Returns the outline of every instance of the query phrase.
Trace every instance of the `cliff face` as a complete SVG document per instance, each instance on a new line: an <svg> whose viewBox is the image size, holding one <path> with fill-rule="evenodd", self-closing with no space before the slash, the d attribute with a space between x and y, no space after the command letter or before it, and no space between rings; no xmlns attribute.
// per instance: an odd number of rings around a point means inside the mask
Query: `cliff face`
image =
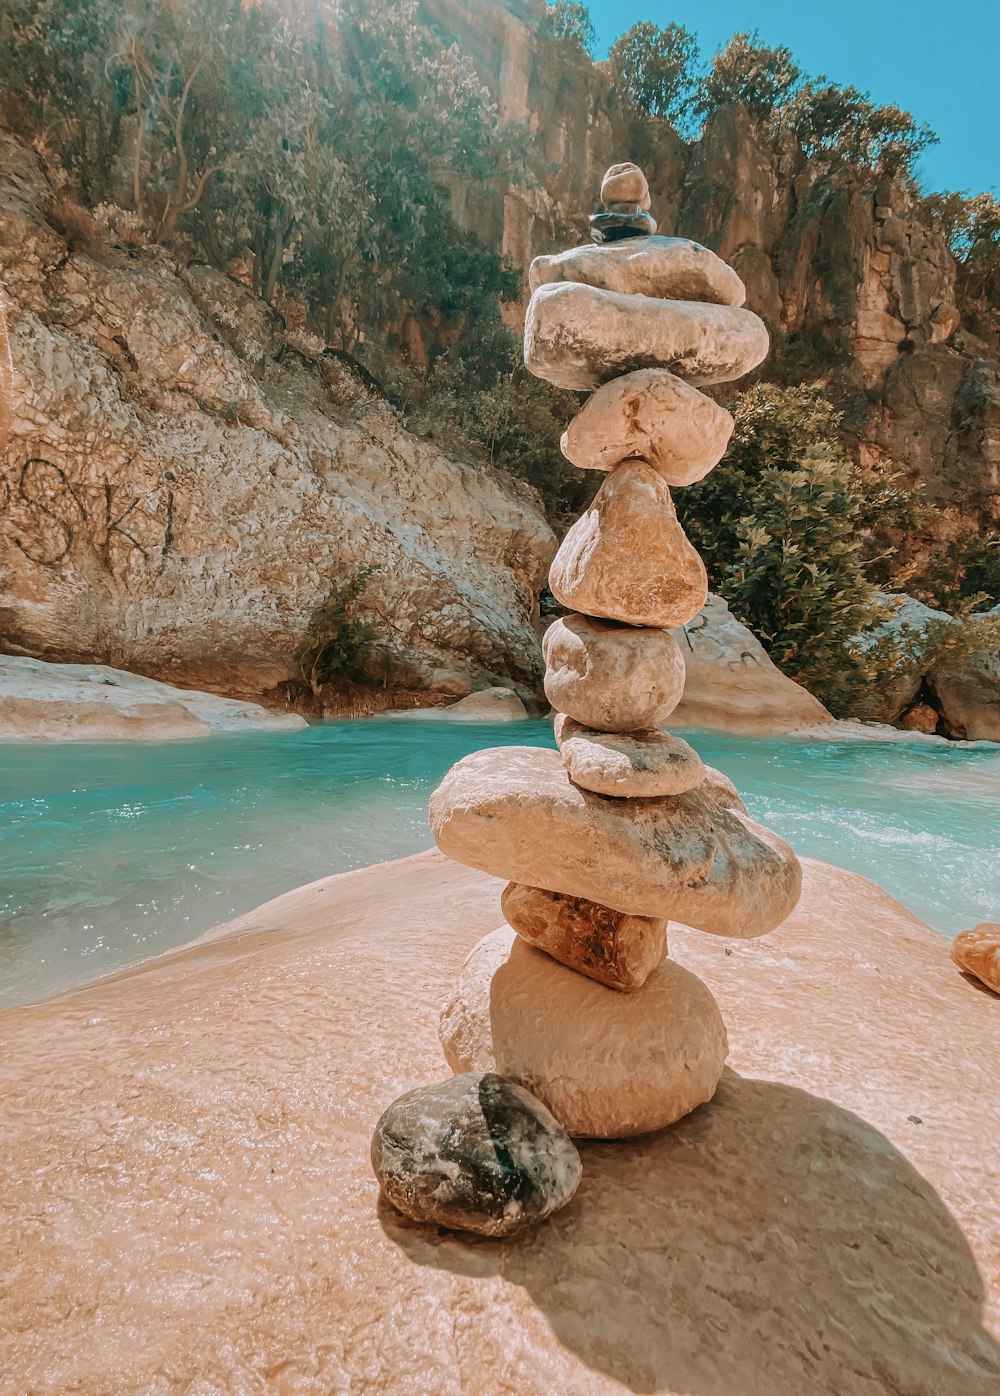
<svg viewBox="0 0 1000 1396"><path fill-rule="evenodd" d="M464 464L404 430L391 410L338 358L299 351L286 339L281 319L233 280L203 265L180 268L161 248L71 247L44 217L53 193L29 148L0 133L0 283L6 288L14 364L14 430L0 467L0 648L54 659L99 661L185 684L256 697L296 674L295 654L314 608L333 588L365 567L376 566L362 601L385 640L378 671L390 683L454 694L511 679L527 692L539 685L540 657L533 622L535 600L555 544L532 492L502 473Z"/></svg>
<svg viewBox="0 0 1000 1396"><path fill-rule="evenodd" d="M610 162L632 157L647 170L660 232L684 235L705 243L736 267L748 286L748 305L768 321L776 351L763 373L820 382L845 411L845 425L861 461L889 464L924 484L929 500L960 504L965 515L988 527L1000 523L1000 366L985 343L964 329L955 302L955 266L946 244L918 219L908 194L900 187L804 156L793 139L774 148L740 109L719 111L696 143L686 145L666 124L638 119L623 108L602 72L566 43L555 43L537 30L543 6L526 0L500 5L484 0L422 0L425 17L469 52L496 94L504 118L523 122L538 134L538 176L527 189L481 191L455 208L458 217L489 240L499 241L518 266L585 235L585 219L596 203L601 173Z"/></svg>

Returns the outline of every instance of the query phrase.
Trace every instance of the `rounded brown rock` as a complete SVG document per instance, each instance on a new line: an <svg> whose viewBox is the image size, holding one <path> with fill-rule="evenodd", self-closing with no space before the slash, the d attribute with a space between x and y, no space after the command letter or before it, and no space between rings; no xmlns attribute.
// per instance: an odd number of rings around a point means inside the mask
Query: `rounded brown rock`
<svg viewBox="0 0 1000 1396"><path fill-rule="evenodd" d="M655 728L669 716L681 699L685 678L684 658L676 639L665 630L638 628L576 614L554 620L545 633L542 644L546 667L544 682L545 695L556 710L595 730L613 732Z"/></svg>
<svg viewBox="0 0 1000 1396"><path fill-rule="evenodd" d="M524 361L530 372L561 388L589 391L622 374L645 368L666 368L694 386L728 382L742 377L760 364L768 353L769 337L763 320L748 310L731 306L617 293L574 282L541 285L531 296L525 320Z"/></svg>
<svg viewBox="0 0 1000 1396"><path fill-rule="evenodd" d="M696 787L706 779L707 769L695 750L681 738L657 729L615 733L596 730L583 725L563 713L555 719L555 737L565 768L574 783L592 792L616 798L665 796L679 794Z"/></svg>
<svg viewBox="0 0 1000 1396"><path fill-rule="evenodd" d="M705 395L665 369L646 369L627 374L597 389L571 421L560 442L563 455L580 469L608 471L627 459L642 458L671 486L684 486L700 480L723 458L735 425L731 414Z"/></svg>
<svg viewBox="0 0 1000 1396"><path fill-rule="evenodd" d="M951 958L959 968L976 978L996 993L1000 994L1000 924L983 923L970 930L960 933L952 943Z"/></svg>
<svg viewBox="0 0 1000 1396"><path fill-rule="evenodd" d="M702 981L671 959L665 959L633 994L618 994L560 964L527 944L506 926L484 937L470 953L440 1020L439 1035L449 1064L457 1071L494 1071L520 1082L546 1105L570 1136L624 1138L665 1128L713 1097L723 1070L728 1049L725 1026L713 995Z"/></svg>
<svg viewBox="0 0 1000 1396"><path fill-rule="evenodd" d="M601 202L606 207L614 203L634 204L645 210L649 209L651 201L647 179L641 169L634 162L623 162L612 165L605 173L602 180L600 195Z"/></svg>
<svg viewBox="0 0 1000 1396"><path fill-rule="evenodd" d="M564 537L549 571L549 586L556 599L567 608L591 616L608 618L638 627L669 628L681 626L700 612L709 594L705 565L678 522L668 487L654 468L641 461L626 461L607 476L591 504Z"/></svg>
<svg viewBox="0 0 1000 1396"><path fill-rule="evenodd" d="M521 938L563 964L611 988L623 991L639 989L666 954L666 920L627 914L584 898L510 882L501 896L501 908L505 919Z"/></svg>

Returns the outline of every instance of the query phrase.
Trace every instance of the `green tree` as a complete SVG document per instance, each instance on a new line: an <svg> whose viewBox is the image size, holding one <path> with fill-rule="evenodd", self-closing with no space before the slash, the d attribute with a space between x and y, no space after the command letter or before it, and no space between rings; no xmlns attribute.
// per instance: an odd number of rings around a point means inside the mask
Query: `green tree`
<svg viewBox="0 0 1000 1396"><path fill-rule="evenodd" d="M655 117L665 119L679 126L684 125L689 115L696 78L698 48L694 35L682 26L673 23L661 28L650 22L641 22L634 25L614 43L610 51L608 60L613 81L617 90L642 112Z"/></svg>
<svg viewBox="0 0 1000 1396"><path fill-rule="evenodd" d="M964 191L929 195L923 202L924 216L947 240L959 267L959 288L964 298L1000 307L1000 200L993 194L984 192L973 196Z"/></svg>
<svg viewBox="0 0 1000 1396"><path fill-rule="evenodd" d="M577 0L557 0L546 6L545 21L550 31L556 38L567 40L592 57L596 46L596 32L587 6Z"/></svg>
<svg viewBox="0 0 1000 1396"><path fill-rule="evenodd" d="M800 79L801 73L786 45L770 48L761 43L759 32L755 30L734 34L727 44L714 55L710 71L701 79L694 101L695 109L702 115L707 115L724 105L739 104L757 121L768 118L789 99Z"/></svg>
<svg viewBox="0 0 1000 1396"><path fill-rule="evenodd" d="M736 615L755 631L778 666L821 698L837 715L844 715L872 675L868 657L853 650L848 641L874 622L873 589L864 575L861 547L873 509L863 479L838 442L838 414L827 400L812 390L758 384L740 395L733 410L736 424L727 457L701 482L677 493L678 514L708 567L711 585L727 599Z"/></svg>
<svg viewBox="0 0 1000 1396"><path fill-rule="evenodd" d="M869 95L853 87L844 87L822 77L803 83L789 99L784 111L785 122L795 133L807 154L823 151L833 153L855 164L889 176L912 176L914 160L939 139L927 125L917 125L911 114L893 105L879 106L872 102Z"/></svg>

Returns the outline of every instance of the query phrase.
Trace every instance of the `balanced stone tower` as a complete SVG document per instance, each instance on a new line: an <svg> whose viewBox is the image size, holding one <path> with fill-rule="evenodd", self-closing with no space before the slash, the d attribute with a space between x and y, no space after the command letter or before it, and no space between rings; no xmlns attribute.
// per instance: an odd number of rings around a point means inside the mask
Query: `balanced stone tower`
<svg viewBox="0 0 1000 1396"><path fill-rule="evenodd" d="M728 1043L718 1006L705 984L666 955L668 919L720 936L755 937L771 931L791 913L800 895L801 869L788 845L749 818L733 786L663 725L681 699L685 672L682 653L670 631L693 619L707 600L706 568L677 521L670 490L700 480L720 461L733 430L733 418L698 387L734 380L760 364L768 350L768 334L760 318L744 308L745 290L737 274L708 249L685 239L656 236L646 178L633 163L610 168L601 186L602 211L591 218L592 243L532 262L524 358L529 371L561 387L592 392L562 437L562 452L576 467L607 473L591 505L566 535L550 570L550 590L566 611L544 634L545 692L555 711L556 751L506 747L477 752L454 766L430 799L430 822L439 849L451 858L508 880L500 902L507 925L484 938L470 954L440 1023L447 1062L468 1081L505 1079L533 1096L569 1136L620 1138L663 1128L713 1096L723 1069ZM545 1214L576 1187L567 1168Z"/></svg>

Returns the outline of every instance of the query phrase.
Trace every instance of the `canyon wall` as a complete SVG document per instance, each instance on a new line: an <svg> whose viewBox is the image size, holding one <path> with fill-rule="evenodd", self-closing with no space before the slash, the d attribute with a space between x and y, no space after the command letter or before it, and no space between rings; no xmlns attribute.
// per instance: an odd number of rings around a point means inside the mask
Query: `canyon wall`
<svg viewBox="0 0 1000 1396"><path fill-rule="evenodd" d="M955 301L955 264L943 239L920 221L909 191L818 157L807 159L793 139L767 140L741 109L721 109L709 120L699 141L686 144L666 123L646 120L626 110L610 87L606 72L568 42L552 40L540 27L545 6L532 0L422 0L424 17L472 56L507 120L522 122L536 134L536 171L525 188L466 191L455 215L490 241L499 242L523 270L534 256L586 238L586 216L597 204L601 173L612 161L635 158L648 173L659 231L701 240L735 266L747 284L749 306L763 316L772 332L774 352L761 374L791 382L820 382L843 410L845 427L859 460L900 470L934 502L958 504L966 517L989 529L1000 524L1000 365L987 344L964 328Z"/></svg>
<svg viewBox="0 0 1000 1396"><path fill-rule="evenodd" d="M448 695L511 681L528 697L539 688L541 661L535 628L537 597L555 544L535 494L507 474L456 458L404 429L395 413L343 359L289 339L280 316L230 278L202 264L180 266L162 247L125 247L91 225L67 241L45 216L55 195L30 147L0 131L0 284L5 288L14 362L13 434L0 462L0 650L59 660L101 662L178 683L246 697L264 697L298 674L296 659L314 609L342 582L373 566L360 607L380 632L371 679Z"/></svg>

